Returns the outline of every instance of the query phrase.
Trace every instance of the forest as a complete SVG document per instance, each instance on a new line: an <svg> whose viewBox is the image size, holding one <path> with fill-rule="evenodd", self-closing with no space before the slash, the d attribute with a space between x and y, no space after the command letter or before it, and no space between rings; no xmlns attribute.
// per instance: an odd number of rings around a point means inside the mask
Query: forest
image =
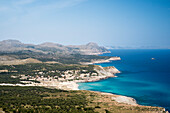
<svg viewBox="0 0 170 113"><path fill-rule="evenodd" d="M94 113L94 108L86 106L88 105L88 102L86 98L86 95L80 92L74 91L68 91L53 89L49 89L41 87L20 87L4 86L0 86L0 108L7 113L13 112L14 113L87 113Z"/></svg>
<svg viewBox="0 0 170 113"><path fill-rule="evenodd" d="M115 102L117 101L112 100L110 95L104 95L99 92L81 90L77 91L70 91L54 89L50 89L43 87L28 87L14 86L0 86L0 112L5 110L5 113L166 113L163 108L147 106L134 106L126 104L120 103Z"/></svg>

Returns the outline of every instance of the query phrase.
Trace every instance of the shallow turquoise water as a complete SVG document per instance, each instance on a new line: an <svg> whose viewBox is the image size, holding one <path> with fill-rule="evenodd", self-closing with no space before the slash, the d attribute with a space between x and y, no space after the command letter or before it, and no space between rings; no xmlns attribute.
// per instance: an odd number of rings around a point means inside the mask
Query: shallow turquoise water
<svg viewBox="0 0 170 113"><path fill-rule="evenodd" d="M117 94L129 96L135 98L139 104L146 105L159 106L164 107L169 110L170 110L170 50L111 50L111 53L103 54L103 56L120 56L122 60L120 61L113 61L108 63L96 64L104 67L107 66L114 66L122 72L121 74L117 74L118 78L110 78L108 79L95 82L83 83L79 83L79 89L88 90L107 92ZM155 58L155 60L151 60L151 58Z"/></svg>

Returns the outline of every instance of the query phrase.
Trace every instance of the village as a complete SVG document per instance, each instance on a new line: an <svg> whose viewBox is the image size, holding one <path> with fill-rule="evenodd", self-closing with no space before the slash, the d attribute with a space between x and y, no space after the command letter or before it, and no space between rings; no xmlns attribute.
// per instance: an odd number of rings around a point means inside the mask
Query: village
<svg viewBox="0 0 170 113"><path fill-rule="evenodd" d="M94 78L99 75L98 74L97 72L88 72L88 70L69 70L63 71L55 70L53 71L49 71L45 73L46 72L39 71L41 72L37 72L36 71L35 76L25 75L24 74L17 76L18 77L20 77L21 80L37 81L51 81L55 79L56 80L60 82L74 81L79 80L89 80L89 78ZM50 75L55 73L56 73L57 73L56 75L52 76ZM16 77L16 76L10 76L12 77Z"/></svg>

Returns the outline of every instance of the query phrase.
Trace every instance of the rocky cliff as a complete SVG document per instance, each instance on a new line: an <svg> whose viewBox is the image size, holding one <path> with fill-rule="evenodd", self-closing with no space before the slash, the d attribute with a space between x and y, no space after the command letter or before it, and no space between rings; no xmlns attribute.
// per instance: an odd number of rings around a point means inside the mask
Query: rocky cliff
<svg viewBox="0 0 170 113"><path fill-rule="evenodd" d="M94 68L95 72L96 70L99 75L100 76L113 77L117 77L113 74L120 73L120 71L113 66L105 67L100 66L96 65Z"/></svg>

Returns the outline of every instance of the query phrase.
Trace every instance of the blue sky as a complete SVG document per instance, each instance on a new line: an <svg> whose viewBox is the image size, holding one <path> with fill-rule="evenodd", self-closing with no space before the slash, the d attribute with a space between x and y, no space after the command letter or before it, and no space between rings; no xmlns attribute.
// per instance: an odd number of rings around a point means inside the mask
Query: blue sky
<svg viewBox="0 0 170 113"><path fill-rule="evenodd" d="M0 0L0 40L11 39L16 39L21 41L25 43L31 43L38 44L44 42L52 42L59 43L67 45L74 44L84 44L90 42L95 42L101 45L112 46L170 46L170 0Z"/></svg>

